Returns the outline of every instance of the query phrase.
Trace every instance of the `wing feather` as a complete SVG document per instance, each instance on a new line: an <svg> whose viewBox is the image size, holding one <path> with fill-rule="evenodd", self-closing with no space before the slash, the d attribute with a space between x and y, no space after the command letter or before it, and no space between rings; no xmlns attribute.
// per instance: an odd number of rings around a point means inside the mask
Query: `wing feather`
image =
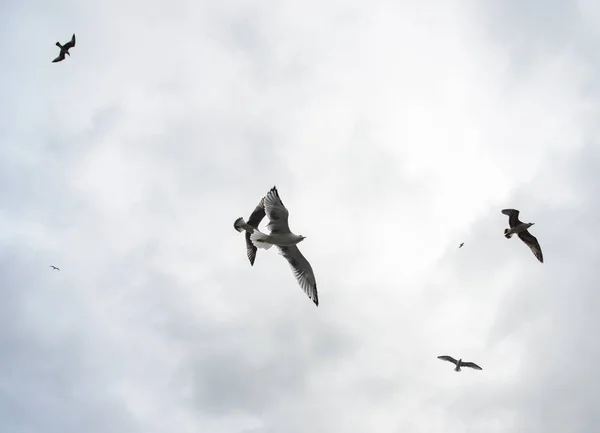
<svg viewBox="0 0 600 433"><path fill-rule="evenodd" d="M51 62L59 62L63 60L64 60L65 56L64 52L61 50L60 54Z"/></svg>
<svg viewBox="0 0 600 433"><path fill-rule="evenodd" d="M543 264L543 254L540 246L538 241L535 236L534 236L526 230L525 231L518 233L519 238L530 248L536 258Z"/></svg>
<svg viewBox="0 0 600 433"><path fill-rule="evenodd" d="M443 356L439 356L436 358L443 360L453 363L453 364L457 365L458 361L450 356L445 355Z"/></svg>
<svg viewBox="0 0 600 433"><path fill-rule="evenodd" d="M482 368L476 364L472 362L462 362L461 365L461 367L467 367L472 368L478 370L482 370Z"/></svg>
<svg viewBox="0 0 600 433"><path fill-rule="evenodd" d="M264 198L264 206L266 214L269 219L269 223L267 226L270 230L270 234L279 234L290 233L288 222L289 213L280 198L275 185L267 194Z"/></svg>
<svg viewBox="0 0 600 433"><path fill-rule="evenodd" d="M501 211L503 212L502 213L509 216L509 224L511 228L523 223L518 219L520 211L513 209L505 209Z"/></svg>
<svg viewBox="0 0 600 433"><path fill-rule="evenodd" d="M312 268L310 264L300 251L297 246L278 247L281 253L287 260L300 286L310 299L318 306L319 304L316 280Z"/></svg>
<svg viewBox="0 0 600 433"><path fill-rule="evenodd" d="M64 48L67 50L75 46L76 43L75 34L73 34L72 39L64 45Z"/></svg>
<svg viewBox="0 0 600 433"><path fill-rule="evenodd" d="M258 227L265 216L264 201L264 197L255 208L251 214L247 222L248 225L254 228L258 228ZM256 256L257 248L250 239L251 232L246 231L245 235L247 250L247 255L250 262L253 267Z"/></svg>

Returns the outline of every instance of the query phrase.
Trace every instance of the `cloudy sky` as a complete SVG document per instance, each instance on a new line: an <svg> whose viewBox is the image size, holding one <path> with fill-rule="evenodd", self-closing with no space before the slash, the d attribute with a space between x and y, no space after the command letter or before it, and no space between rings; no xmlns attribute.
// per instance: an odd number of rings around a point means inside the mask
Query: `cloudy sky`
<svg viewBox="0 0 600 433"><path fill-rule="evenodd" d="M594 0L536 2L532 0L435 2L346 0L102 1L7 0L0 5L0 296L0 431L4 433L324 433L597 432L599 391L600 231L600 5ZM275 250L259 251L254 268L247 261L243 236L232 228L234 219L248 214L274 184L290 212L291 230L307 237L300 247L315 269L321 306L315 307L297 284L285 260ZM499 211L507 207L519 209L543 248L546 263L540 264L520 240L502 237L509 219ZM444 354L477 362L484 370L456 372L435 357ZM58 53L55 41L67 42L74 32L78 43L64 63L50 63Z"/></svg>

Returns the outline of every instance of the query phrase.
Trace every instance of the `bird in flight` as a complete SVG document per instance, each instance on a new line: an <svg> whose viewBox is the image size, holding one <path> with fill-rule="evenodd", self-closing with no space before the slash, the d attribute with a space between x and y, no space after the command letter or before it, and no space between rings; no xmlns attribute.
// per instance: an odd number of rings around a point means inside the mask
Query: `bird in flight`
<svg viewBox="0 0 600 433"><path fill-rule="evenodd" d="M54 269L55 270L56 270L60 271L61 270L57 267L53 265L50 265L50 267Z"/></svg>
<svg viewBox="0 0 600 433"><path fill-rule="evenodd" d="M60 44L60 42L56 42L56 45L60 48L60 52L58 56L51 62L59 62L65 59L65 55L69 55L70 57L69 49L70 49L75 46L76 40L75 35L74 33L70 41L63 45Z"/></svg>
<svg viewBox="0 0 600 433"><path fill-rule="evenodd" d="M509 222L510 228L504 230L504 234L507 239L511 238L513 234L517 234L520 239L529 247L537 259L543 264L543 256L541 248L537 239L529 233L528 228L535 224L533 223L524 223L519 220L519 211L514 209L503 209L502 213L509 216Z"/></svg>
<svg viewBox="0 0 600 433"><path fill-rule="evenodd" d="M241 217L234 222L234 228L239 232L246 231L245 235L247 251L247 255L252 267L255 260L257 250L250 238L250 236L259 225L265 216L264 201L264 197L255 208L251 214L247 222Z"/></svg>
<svg viewBox="0 0 600 433"><path fill-rule="evenodd" d="M464 244L464 242L460 244L458 248L462 248L462 247Z"/></svg>
<svg viewBox="0 0 600 433"><path fill-rule="evenodd" d="M269 234L263 233L255 227L251 227L250 240L255 247L267 250L274 245L278 247L280 253L288 262L292 269L294 275L300 286L310 299L318 306L319 302L318 297L316 280L311 265L298 249L297 244L305 239L305 236L297 235L291 232L288 223L288 219L289 213L280 198L276 187L273 187L262 200L266 216L270 219L267 226L270 230ZM248 226L250 222L246 223L242 220L238 219L233 225L237 230L241 229L249 232ZM261 213L255 209L258 215Z"/></svg>
<svg viewBox="0 0 600 433"><path fill-rule="evenodd" d="M461 371L461 367L469 367L478 370L482 370L482 368L476 364L471 362L463 362L461 358L458 361L450 356L444 355L443 356L439 356L436 358L453 363L457 367L455 367L454 371L459 372Z"/></svg>

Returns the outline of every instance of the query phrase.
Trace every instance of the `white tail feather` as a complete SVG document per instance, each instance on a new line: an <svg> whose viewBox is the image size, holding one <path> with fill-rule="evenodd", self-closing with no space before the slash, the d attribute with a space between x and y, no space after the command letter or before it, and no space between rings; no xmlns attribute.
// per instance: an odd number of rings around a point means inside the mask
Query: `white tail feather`
<svg viewBox="0 0 600 433"><path fill-rule="evenodd" d="M250 235L250 239L254 245L258 248L264 249L267 250L273 245L265 241L267 239L267 235L257 230L253 230L255 232Z"/></svg>

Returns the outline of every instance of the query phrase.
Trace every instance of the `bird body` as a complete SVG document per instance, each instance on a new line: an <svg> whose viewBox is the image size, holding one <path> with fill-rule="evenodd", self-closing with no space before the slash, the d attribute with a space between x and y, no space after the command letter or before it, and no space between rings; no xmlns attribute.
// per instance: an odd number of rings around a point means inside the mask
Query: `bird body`
<svg viewBox="0 0 600 433"><path fill-rule="evenodd" d="M464 242L460 244L459 247L460 248L462 248L464 244Z"/></svg>
<svg viewBox="0 0 600 433"><path fill-rule="evenodd" d="M509 226L511 227L504 230L504 236L508 239L510 239L514 233L528 246L536 258L543 264L543 254L538 240L527 230L536 223L525 223L519 220L519 211L515 209L505 209L501 212L509 217Z"/></svg>
<svg viewBox="0 0 600 433"><path fill-rule="evenodd" d="M517 226L505 229L504 233L506 238L509 239L511 238L513 234L518 234L527 231L527 229L533 225L535 224L533 223L522 223L518 225Z"/></svg>
<svg viewBox="0 0 600 433"><path fill-rule="evenodd" d="M281 246L292 246L297 244L306 238L292 233L274 234L267 235L261 232L257 229L251 234L250 238L255 245L260 248L269 249L272 245Z"/></svg>
<svg viewBox="0 0 600 433"><path fill-rule="evenodd" d="M455 366L454 371L459 372L461 371L461 367L467 367L472 368L478 370L482 370L482 368L476 364L471 362L463 362L461 358L458 361L450 356L444 355L442 356L438 356L438 360L439 359L446 361L451 362L456 365Z"/></svg>
<svg viewBox="0 0 600 433"><path fill-rule="evenodd" d="M51 62L59 62L65 59L65 55L69 55L70 56L69 50L73 47L75 46L76 42L75 34L74 33L70 41L63 45L59 43L61 42L56 42L56 46L60 47L60 52L58 56Z"/></svg>

